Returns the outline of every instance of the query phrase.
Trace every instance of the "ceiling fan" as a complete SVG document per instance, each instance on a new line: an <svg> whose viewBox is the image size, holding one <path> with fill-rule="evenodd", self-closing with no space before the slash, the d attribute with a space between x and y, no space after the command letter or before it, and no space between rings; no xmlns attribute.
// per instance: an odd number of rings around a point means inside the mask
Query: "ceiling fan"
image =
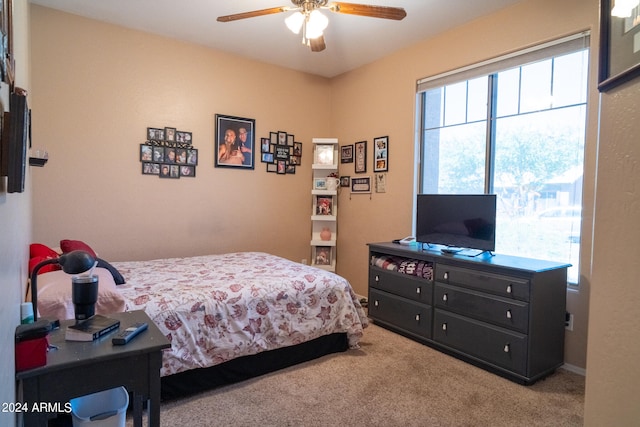
<svg viewBox="0 0 640 427"><path fill-rule="evenodd" d="M406 15L404 8L337 2L329 2L329 0L291 0L294 6L282 6L217 17L217 22L227 22L284 12L294 11L296 12L285 19L286 26L296 34L302 33L302 43L310 47L312 52L320 52L326 48L323 32L328 24L328 19L319 10L324 9L338 13L396 20L402 20Z"/></svg>

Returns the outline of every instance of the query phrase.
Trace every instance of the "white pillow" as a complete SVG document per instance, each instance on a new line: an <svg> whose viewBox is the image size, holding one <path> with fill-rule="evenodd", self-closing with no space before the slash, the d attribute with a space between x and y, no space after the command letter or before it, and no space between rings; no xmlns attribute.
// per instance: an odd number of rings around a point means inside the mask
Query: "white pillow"
<svg viewBox="0 0 640 427"><path fill-rule="evenodd" d="M38 292L37 303L38 318L43 317L62 320L75 318L72 296L71 275L65 273L61 270L38 274L37 283ZM125 300L119 292L112 275L107 269L97 267L93 273L98 276L98 298L95 309L96 314L106 315L117 312L123 312L125 308ZM26 300L31 302L31 288L29 285Z"/></svg>

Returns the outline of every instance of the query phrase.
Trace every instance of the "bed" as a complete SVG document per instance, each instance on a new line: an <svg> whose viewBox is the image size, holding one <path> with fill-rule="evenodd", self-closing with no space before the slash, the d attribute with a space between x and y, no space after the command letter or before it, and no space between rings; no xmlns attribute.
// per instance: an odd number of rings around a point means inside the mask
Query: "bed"
<svg viewBox="0 0 640 427"><path fill-rule="evenodd" d="M162 396L164 400L190 394L231 382L236 382L332 353L357 347L368 321L365 312L347 280L333 273L262 252L243 252L227 254L113 263L95 270L100 276L100 294L96 312L113 312L116 307L122 310L144 310L170 341L172 347L163 353L162 378ZM47 300L48 273L38 276L38 309L43 317L73 317L72 309L66 308L67 312L56 311ZM110 277L120 273L123 284L111 284ZM65 288L70 288L67 275Z"/></svg>

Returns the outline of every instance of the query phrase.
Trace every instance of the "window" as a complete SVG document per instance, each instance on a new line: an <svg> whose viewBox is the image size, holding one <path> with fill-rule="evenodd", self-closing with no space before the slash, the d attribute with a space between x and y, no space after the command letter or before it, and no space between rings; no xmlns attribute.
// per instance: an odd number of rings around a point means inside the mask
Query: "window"
<svg viewBox="0 0 640 427"><path fill-rule="evenodd" d="M420 145L419 193L440 193L463 194L486 193L497 195L496 252L507 254L571 263L568 280L572 284L578 283L583 170L585 137L588 60L588 34L578 36L540 48L417 83L421 122Z"/></svg>

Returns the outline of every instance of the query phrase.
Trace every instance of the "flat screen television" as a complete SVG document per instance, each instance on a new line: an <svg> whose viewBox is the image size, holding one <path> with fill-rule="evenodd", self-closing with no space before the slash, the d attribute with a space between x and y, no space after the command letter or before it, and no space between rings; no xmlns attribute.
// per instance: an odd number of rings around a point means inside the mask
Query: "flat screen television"
<svg viewBox="0 0 640 427"><path fill-rule="evenodd" d="M417 199L415 233L416 231L416 241L420 243L444 245L453 248L459 248L478 249L484 251L495 251L496 205L496 196L484 194L418 194Z"/></svg>

